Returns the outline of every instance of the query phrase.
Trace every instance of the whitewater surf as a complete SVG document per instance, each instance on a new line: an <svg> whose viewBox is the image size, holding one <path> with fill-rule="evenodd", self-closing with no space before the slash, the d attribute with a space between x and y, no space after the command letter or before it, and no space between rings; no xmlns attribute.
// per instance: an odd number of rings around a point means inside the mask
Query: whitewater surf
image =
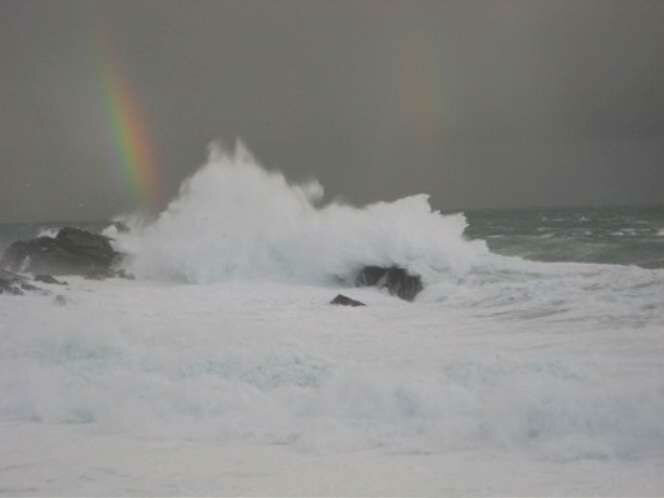
<svg viewBox="0 0 664 498"><path fill-rule="evenodd" d="M103 231L127 257L122 264L137 280L67 278L68 288L44 285L51 295L0 296L0 436L0 494L214 495L519 495L661 495L664 490L664 341L664 271L630 265L532 261L491 251L486 241L464 235L468 224L464 214L444 215L431 208L425 194L359 207L326 200L320 183L291 184L280 173L262 168L241 144L230 152L213 146L208 162L182 186L176 199L154 220L135 215L118 217L130 230L122 233L112 224ZM411 304L378 289L354 287L353 276L362 265L398 266L422 277L424 289ZM327 304L339 292L368 304L354 309Z"/></svg>

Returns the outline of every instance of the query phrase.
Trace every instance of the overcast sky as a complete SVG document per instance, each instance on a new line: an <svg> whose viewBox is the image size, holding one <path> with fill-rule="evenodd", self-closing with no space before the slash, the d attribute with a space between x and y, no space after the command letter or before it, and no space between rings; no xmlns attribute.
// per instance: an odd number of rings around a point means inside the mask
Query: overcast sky
<svg viewBox="0 0 664 498"><path fill-rule="evenodd" d="M664 202L664 0L386 1L245 0L241 1L0 0L0 221L100 219L139 206L117 153L99 69L111 53L137 96L155 149L164 202L205 159L207 142L218 137L230 142L240 136L268 168L280 169L293 181L318 177L329 195L360 204L427 191L438 209L511 206L646 203Z"/></svg>

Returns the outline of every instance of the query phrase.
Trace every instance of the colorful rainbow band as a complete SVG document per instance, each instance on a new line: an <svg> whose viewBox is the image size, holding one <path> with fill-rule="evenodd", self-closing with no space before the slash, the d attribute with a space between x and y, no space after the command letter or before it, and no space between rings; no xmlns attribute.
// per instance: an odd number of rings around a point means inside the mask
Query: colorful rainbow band
<svg viewBox="0 0 664 498"><path fill-rule="evenodd" d="M109 57L102 65L101 69L106 108L111 120L114 139L131 188L138 200L153 207L158 205L161 196L159 180L157 173L154 149L152 142L146 128L146 119L130 87L128 80L122 76L118 65L106 61L113 60Z"/></svg>

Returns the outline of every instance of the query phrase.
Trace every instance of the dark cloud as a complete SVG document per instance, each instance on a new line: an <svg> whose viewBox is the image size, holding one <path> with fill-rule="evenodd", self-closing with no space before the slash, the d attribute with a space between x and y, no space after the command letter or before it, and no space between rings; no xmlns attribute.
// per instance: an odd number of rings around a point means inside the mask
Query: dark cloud
<svg viewBox="0 0 664 498"><path fill-rule="evenodd" d="M168 1L57 1L5 0L0 3L0 155L0 221L48 219L101 218L137 205L117 157L99 68L112 57L133 88L155 145L165 198L202 162L210 139L242 137L268 167L283 169L291 179L318 177L331 194L359 203L429 191L439 208L604 203L649 203L662 201L664 178L664 73L661 69L661 49L664 45L664 1L613 0L431 1Z"/></svg>

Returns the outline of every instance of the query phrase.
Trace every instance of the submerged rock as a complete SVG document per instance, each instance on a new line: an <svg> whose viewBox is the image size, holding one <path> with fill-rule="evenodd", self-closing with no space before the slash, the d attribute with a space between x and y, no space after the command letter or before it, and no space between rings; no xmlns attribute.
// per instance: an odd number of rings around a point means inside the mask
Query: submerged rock
<svg viewBox="0 0 664 498"><path fill-rule="evenodd" d="M60 295L56 295L53 301L54 304L58 306L66 306L68 302L67 298L63 295L59 294Z"/></svg>
<svg viewBox="0 0 664 498"><path fill-rule="evenodd" d="M361 306L366 306L366 304L348 297L339 293L329 304L337 305L354 306L352 307Z"/></svg>
<svg viewBox="0 0 664 498"><path fill-rule="evenodd" d="M407 301L413 301L417 295L423 288L420 276L415 275L411 275L404 269L395 266L389 267L367 266L362 268L356 277L355 282L356 286L374 286L387 289L389 293Z"/></svg>
<svg viewBox="0 0 664 498"><path fill-rule="evenodd" d="M122 254L114 250L111 245L108 237L76 228L66 227L61 229L55 238L47 237L40 237L31 240L15 242L9 246L0 260L0 267L15 271L27 271L37 274L63 275L67 274L86 275L90 273L102 273L112 271L112 267L120 261Z"/></svg>

